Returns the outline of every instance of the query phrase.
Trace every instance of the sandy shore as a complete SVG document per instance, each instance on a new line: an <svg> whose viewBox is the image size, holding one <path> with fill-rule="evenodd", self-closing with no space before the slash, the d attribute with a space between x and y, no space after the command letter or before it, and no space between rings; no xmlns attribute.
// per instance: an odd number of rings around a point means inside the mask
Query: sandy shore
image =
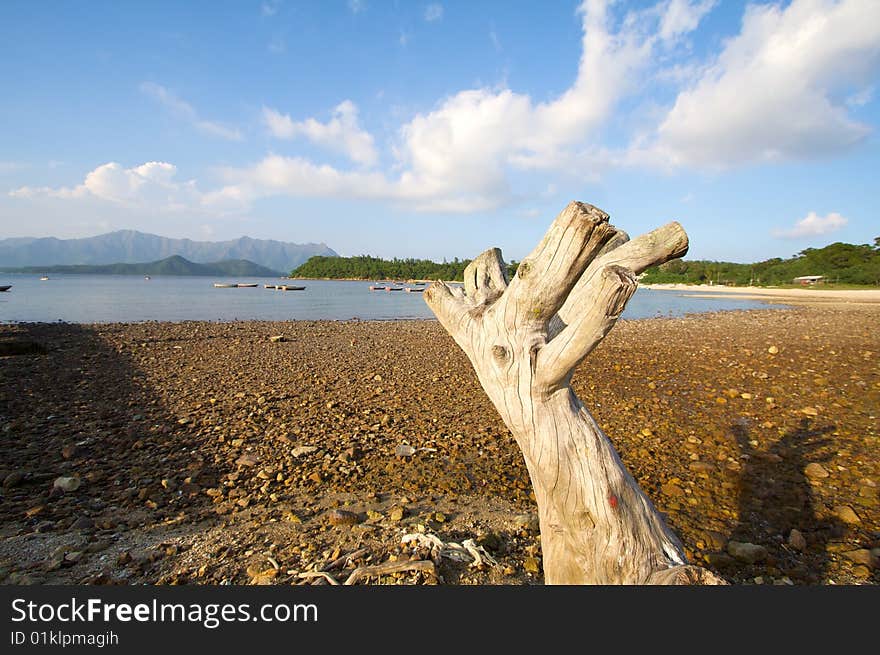
<svg viewBox="0 0 880 655"><path fill-rule="evenodd" d="M820 285L801 289L797 288L737 287L733 287L710 285L662 284L640 284L641 289L673 290L685 292L689 295L709 297L723 295L736 295L754 299L784 299L792 303L834 302L839 303L880 303L880 289L852 290L837 290L824 288Z"/></svg>
<svg viewBox="0 0 880 655"><path fill-rule="evenodd" d="M318 568L341 582L356 568L407 558L430 559L429 551L400 543L403 534L430 534L448 544L474 539L492 559L479 567L443 557L435 569L364 578L362 583L537 584L542 582L540 542L528 477L520 453L483 392L465 356L435 321L163 323L92 325L44 324L0 325L0 449L0 583L326 584L326 578L307 577ZM689 557L737 584L878 584L880 445L877 420L880 409L880 305L862 303L845 308L823 305L620 322L575 375L574 388L618 449L625 463L685 545ZM760 558L744 559L730 542L756 543Z"/></svg>

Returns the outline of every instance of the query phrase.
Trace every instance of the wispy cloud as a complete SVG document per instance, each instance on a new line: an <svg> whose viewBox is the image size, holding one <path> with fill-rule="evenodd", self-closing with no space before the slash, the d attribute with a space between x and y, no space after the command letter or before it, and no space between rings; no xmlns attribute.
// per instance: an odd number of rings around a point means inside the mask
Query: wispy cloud
<svg viewBox="0 0 880 655"><path fill-rule="evenodd" d="M146 95L152 98L180 118L190 123L198 130L208 135L234 141L239 141L244 138L238 129L230 127L219 122L202 119L192 105L180 98L164 86L151 82L145 82L140 85L140 90Z"/></svg>
<svg viewBox="0 0 880 655"><path fill-rule="evenodd" d="M489 38L496 52L502 52L502 46L494 25L491 25L489 33Z"/></svg>
<svg viewBox="0 0 880 655"><path fill-rule="evenodd" d="M348 7L351 12L355 14L360 13L366 10L366 4L365 0L348 0Z"/></svg>
<svg viewBox="0 0 880 655"><path fill-rule="evenodd" d="M10 173L21 170L28 166L22 162L12 161L0 161L0 174Z"/></svg>
<svg viewBox="0 0 880 655"><path fill-rule="evenodd" d="M424 12L424 20L428 22L433 22L442 19L444 13L444 9L442 5L438 3L432 3L427 5Z"/></svg>
<svg viewBox="0 0 880 655"><path fill-rule="evenodd" d="M278 55L285 53L287 48L286 40L281 37L275 37L268 43L267 49L272 53Z"/></svg>
<svg viewBox="0 0 880 655"><path fill-rule="evenodd" d="M834 212L830 213L825 216L820 216L814 212L810 212L806 217L796 222L793 228L786 230L774 230L773 235L778 238L793 239L798 239L823 235L838 231L847 225L848 221L845 217L838 213Z"/></svg>
<svg viewBox="0 0 880 655"><path fill-rule="evenodd" d="M261 3L260 10L262 16L267 17L274 16L278 11L281 5L281 0L267 0Z"/></svg>

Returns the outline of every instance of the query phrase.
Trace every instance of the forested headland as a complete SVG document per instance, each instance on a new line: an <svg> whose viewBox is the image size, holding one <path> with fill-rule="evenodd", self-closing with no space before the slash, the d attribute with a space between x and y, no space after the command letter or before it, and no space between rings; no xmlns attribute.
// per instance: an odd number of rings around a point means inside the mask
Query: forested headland
<svg viewBox="0 0 880 655"><path fill-rule="evenodd" d="M774 286L792 284L795 277L815 275L824 276L824 282L852 285L880 286L880 236L872 244L855 245L837 242L821 248L809 248L788 259L775 258L751 264L700 260L674 260L647 270L642 279L643 283L719 284L732 285ZM378 280L433 280L462 281L464 269L472 261L455 259L439 263L425 259L384 259L367 255L350 257L314 256L289 274L295 278ZM507 265L509 276L515 273L519 262L513 261Z"/></svg>
<svg viewBox="0 0 880 655"><path fill-rule="evenodd" d="M645 283L720 284L727 285L779 286L792 284L794 279L803 276L824 276L823 282L839 284L880 286L880 236L872 244L855 245L837 242L821 248L809 248L788 259L775 258L751 264L696 260L674 260L647 270L641 280Z"/></svg>

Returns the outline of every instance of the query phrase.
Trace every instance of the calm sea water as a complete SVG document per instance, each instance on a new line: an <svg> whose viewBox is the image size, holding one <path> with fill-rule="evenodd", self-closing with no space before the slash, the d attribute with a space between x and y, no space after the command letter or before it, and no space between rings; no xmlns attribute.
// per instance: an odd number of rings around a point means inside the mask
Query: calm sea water
<svg viewBox="0 0 880 655"><path fill-rule="evenodd" d="M154 276L149 280L133 275L51 275L49 280L41 281L38 274L0 274L0 285L13 285L9 292L0 293L0 322L56 322L87 323L202 320L207 321L252 320L370 320L433 318L420 293L369 291L370 282L332 281L290 281L271 278L240 278L230 279L184 276ZM761 308L770 306L759 301L730 298L692 298L675 291L639 289L626 308L623 317L631 319L725 310ZM303 291L280 291L264 289L263 284L296 284L307 288ZM214 288L214 283L258 283L257 288Z"/></svg>

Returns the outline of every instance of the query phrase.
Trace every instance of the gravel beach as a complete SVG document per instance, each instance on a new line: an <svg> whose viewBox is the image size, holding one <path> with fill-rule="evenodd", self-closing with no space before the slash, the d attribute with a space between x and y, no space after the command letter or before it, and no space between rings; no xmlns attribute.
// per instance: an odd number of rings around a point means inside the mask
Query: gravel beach
<svg viewBox="0 0 880 655"><path fill-rule="evenodd" d="M7 584L65 584L541 584L542 572L536 509L521 454L486 397L463 353L436 321L340 322L278 322L0 325L0 582ZM624 462L683 542L689 557L735 584L877 584L880 580L880 437L880 304L820 305L620 322L577 372L572 385L617 448Z"/></svg>

